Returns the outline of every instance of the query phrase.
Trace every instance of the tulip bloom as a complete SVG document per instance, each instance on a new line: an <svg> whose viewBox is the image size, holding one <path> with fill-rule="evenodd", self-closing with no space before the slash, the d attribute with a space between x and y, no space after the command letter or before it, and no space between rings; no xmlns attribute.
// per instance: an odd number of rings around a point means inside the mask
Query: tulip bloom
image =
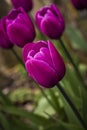
<svg viewBox="0 0 87 130"><path fill-rule="evenodd" d="M25 45L23 49L23 57L27 72L28 72L30 77L32 78L41 85L47 88L50 88L57 84L59 80L60 81L64 76L65 74L65 65L62 58L56 49L50 41L39 41L35 43L30 43Z"/></svg>
<svg viewBox="0 0 87 130"><path fill-rule="evenodd" d="M6 22L7 33L9 38L12 43L18 45L19 47L23 47L25 44L33 41L35 37L35 31L34 26L30 18L27 13L22 9L24 8L19 7L21 8L15 9L14 9L9 13L7 17Z"/></svg>
<svg viewBox="0 0 87 130"><path fill-rule="evenodd" d="M33 4L32 0L11 0L12 4L14 7L14 8L18 8L21 7L27 12L31 10L33 6Z"/></svg>
<svg viewBox="0 0 87 130"><path fill-rule="evenodd" d="M36 21L36 23L38 27L41 31L41 32L52 39L56 39L60 38L64 30L65 26L64 20L62 16L62 15L57 7L53 4L49 5L51 6L45 6L39 10L37 12L35 17Z"/></svg>
<svg viewBox="0 0 87 130"><path fill-rule="evenodd" d="M6 32L6 22L5 24L6 17L3 17L0 21L0 47L7 49L11 49L9 48L13 47L13 44L10 42Z"/></svg>
<svg viewBox="0 0 87 130"><path fill-rule="evenodd" d="M72 3L76 9L80 10L87 9L87 0L71 0Z"/></svg>

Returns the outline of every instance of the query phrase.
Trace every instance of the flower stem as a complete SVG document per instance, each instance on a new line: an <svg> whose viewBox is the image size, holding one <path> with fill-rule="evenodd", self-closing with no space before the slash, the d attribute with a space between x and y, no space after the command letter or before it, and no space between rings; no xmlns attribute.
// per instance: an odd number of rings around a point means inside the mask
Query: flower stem
<svg viewBox="0 0 87 130"><path fill-rule="evenodd" d="M24 68L25 68L25 67L22 60L21 59L13 48L11 50L12 52L20 63L20 65L21 63Z"/></svg>
<svg viewBox="0 0 87 130"><path fill-rule="evenodd" d="M63 89L61 85L59 84L58 83L57 87L67 102L71 108L78 119L81 124L85 130L87 130L87 126L83 119L82 118L80 114L70 99L66 93Z"/></svg>
<svg viewBox="0 0 87 130"><path fill-rule="evenodd" d="M59 40L61 45L65 52L69 60L73 66L75 70L76 74L82 85L83 85L86 90L87 90L87 87L84 82L83 78L80 73L78 68L74 62L69 52L65 46L62 40L61 39Z"/></svg>
<svg viewBox="0 0 87 130"><path fill-rule="evenodd" d="M49 104L58 114L59 116L59 112L56 107L51 101L43 90L39 85L38 87L39 89L43 95L46 99Z"/></svg>

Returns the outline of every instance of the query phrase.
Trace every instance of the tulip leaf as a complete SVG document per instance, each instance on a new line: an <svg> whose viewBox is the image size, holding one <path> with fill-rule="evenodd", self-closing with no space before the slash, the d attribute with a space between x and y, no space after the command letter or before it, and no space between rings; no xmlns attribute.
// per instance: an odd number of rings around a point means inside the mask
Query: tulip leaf
<svg viewBox="0 0 87 130"><path fill-rule="evenodd" d="M9 100L7 96L2 93L0 89L0 102L3 104L8 105L12 105L11 101Z"/></svg>
<svg viewBox="0 0 87 130"><path fill-rule="evenodd" d="M68 89L71 88L71 92L73 93L78 97L80 97L80 83L73 68L68 66L67 67L66 74L65 81L68 82L69 86L68 85Z"/></svg>
<svg viewBox="0 0 87 130"><path fill-rule="evenodd" d="M80 126L80 123L77 117L70 106L69 105L66 100L61 93L60 91L60 97L63 103L64 109L68 119L70 123L75 124Z"/></svg>
<svg viewBox="0 0 87 130"><path fill-rule="evenodd" d="M19 120L15 119L13 119L9 120L9 121L12 127L13 128L9 130L38 130L37 126L32 125L34 124L27 123L29 124L22 122L22 121L18 119Z"/></svg>
<svg viewBox="0 0 87 130"><path fill-rule="evenodd" d="M12 115L21 117L29 119L33 124L38 125L45 125L45 126L51 123L53 122L51 121L50 121L46 118L45 118L42 116L35 114L31 112L29 112L25 110L14 107L3 106L5 107L0 106L0 109L4 111L10 113L8 114L12 114Z"/></svg>
<svg viewBox="0 0 87 130"><path fill-rule="evenodd" d="M83 88L81 89L82 95L82 109L84 121L87 123L87 91Z"/></svg>
<svg viewBox="0 0 87 130"><path fill-rule="evenodd" d="M70 39L72 47L74 47L74 48L82 51L86 53L87 53L87 43L83 37L81 33L78 29L70 27L71 26L67 26L66 30L66 34L67 34L69 39Z"/></svg>
<svg viewBox="0 0 87 130"><path fill-rule="evenodd" d="M68 123L59 122L58 123L51 125L45 129L43 130L85 130L83 128L76 125L70 124L69 123L67 124Z"/></svg>
<svg viewBox="0 0 87 130"><path fill-rule="evenodd" d="M2 126L4 130L10 130L10 125L8 121L4 115L5 114L0 113L0 123Z"/></svg>
<svg viewBox="0 0 87 130"><path fill-rule="evenodd" d="M81 90L82 86L79 81L73 69L71 68L72 69L67 68L67 71L65 79L63 80L64 88L68 95L71 99L74 104L78 110L81 110L82 103L81 94Z"/></svg>
<svg viewBox="0 0 87 130"><path fill-rule="evenodd" d="M39 100L38 105L35 110L35 113L39 115L43 115L43 116L48 118L48 115L48 114L50 115L51 115L55 114L55 110L51 107L46 99L46 98L43 97ZM47 115L46 113L47 113L48 113Z"/></svg>
<svg viewBox="0 0 87 130"><path fill-rule="evenodd" d="M58 98L58 92L56 95L56 90L55 92L53 87L52 89L51 89L48 91L52 101L54 104L57 110L57 111L61 112L61 111L60 108L61 110L60 105L58 100L59 96Z"/></svg>

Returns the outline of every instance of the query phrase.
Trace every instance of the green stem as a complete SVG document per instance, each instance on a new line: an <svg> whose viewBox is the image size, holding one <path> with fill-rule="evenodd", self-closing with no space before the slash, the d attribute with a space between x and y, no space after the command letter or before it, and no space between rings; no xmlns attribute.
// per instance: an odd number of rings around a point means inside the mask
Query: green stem
<svg viewBox="0 0 87 130"><path fill-rule="evenodd" d="M12 52L20 63L21 63L24 68L25 68L23 61L21 59L13 48L11 50Z"/></svg>
<svg viewBox="0 0 87 130"><path fill-rule="evenodd" d="M42 92L43 96L47 99L48 103L52 106L52 108L58 112L57 109L54 105L50 100L41 87L38 86L39 90ZM59 114L60 113L58 113L58 114Z"/></svg>
<svg viewBox="0 0 87 130"><path fill-rule="evenodd" d="M59 42L60 40L60 44L64 50L66 54L66 55L73 66L75 70L77 76L81 83L87 91L87 87L84 82L83 78L80 73L78 68L74 62L69 52L65 46L62 40L60 38Z"/></svg>
<svg viewBox="0 0 87 130"><path fill-rule="evenodd" d="M67 102L71 108L78 119L81 124L85 130L87 130L87 126L82 118L80 114L72 102L68 96L65 92L60 84L58 84L57 87Z"/></svg>

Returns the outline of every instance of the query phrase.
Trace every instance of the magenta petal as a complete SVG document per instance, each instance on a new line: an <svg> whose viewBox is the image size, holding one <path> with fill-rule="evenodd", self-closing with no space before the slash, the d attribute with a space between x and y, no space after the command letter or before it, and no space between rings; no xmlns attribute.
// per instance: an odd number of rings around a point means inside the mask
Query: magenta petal
<svg viewBox="0 0 87 130"><path fill-rule="evenodd" d="M48 41L48 45L50 53L52 59L53 65L57 74L60 78L60 81L65 74L65 69L66 71L65 66L65 65L62 58L56 49L50 41Z"/></svg>
<svg viewBox="0 0 87 130"><path fill-rule="evenodd" d="M46 6L45 7L36 12L35 17L37 19L35 19L38 26L40 29L40 25L39 27L41 21L44 17L45 14L49 8L50 7Z"/></svg>
<svg viewBox="0 0 87 130"><path fill-rule="evenodd" d="M30 44L26 44L23 49L22 52L24 62L26 62L29 51L33 49L34 43L28 43Z"/></svg>
<svg viewBox="0 0 87 130"><path fill-rule="evenodd" d="M39 41L35 43L33 49L34 50L37 52L41 51L40 50L40 48L44 47L48 47L47 43L44 41Z"/></svg>
<svg viewBox="0 0 87 130"><path fill-rule="evenodd" d="M61 13L58 8L57 8L55 4L51 4L50 6L45 6L41 8L41 9L37 11L35 19L36 19L36 23L39 28L41 32L52 39L56 39L60 38L64 31L65 27L65 23Z"/></svg>
<svg viewBox="0 0 87 130"><path fill-rule="evenodd" d="M21 7L24 8L25 11L27 12L31 10L33 6L33 4L32 0L11 0L12 3L15 8Z"/></svg>
<svg viewBox="0 0 87 130"><path fill-rule="evenodd" d="M57 83L59 79L59 78L56 73L55 70L52 69L47 63L43 61L39 61L34 59L30 60L29 59L26 63L26 68L30 76L37 82L41 85L47 88L50 88L57 84Z"/></svg>
<svg viewBox="0 0 87 130"><path fill-rule="evenodd" d="M35 33L34 25L33 24L30 18L26 12L25 12L23 8L19 7L21 8L11 10L6 19L6 25L7 33L9 38L12 43L18 45L20 47L22 47L29 42L32 42L34 39L36 34Z"/></svg>
<svg viewBox="0 0 87 130"><path fill-rule="evenodd" d="M27 58L29 51L34 50L35 52L39 52L41 47L47 47L49 45L45 44L47 43L43 41L39 41L36 43L29 43L24 46L23 51L23 57L24 63L27 59Z"/></svg>
<svg viewBox="0 0 87 130"><path fill-rule="evenodd" d="M8 36L11 42L15 41L14 42L14 44L16 44L21 47L22 47L27 43L30 41L31 43L33 39L32 34L30 37L29 33L30 35L30 30L25 26L21 24L15 23L13 24L8 26L7 31Z"/></svg>
<svg viewBox="0 0 87 130"><path fill-rule="evenodd" d="M44 47L42 47L39 52L35 54L34 59L41 60L45 61L46 62L52 67L54 66L52 66L52 62L48 48Z"/></svg>
<svg viewBox="0 0 87 130"><path fill-rule="evenodd" d="M53 39L58 39L61 35L61 34L64 32L60 30L64 30L64 28L62 24L61 25L61 21L60 23L54 16L53 18L49 16L47 16L44 18L43 19L41 22L40 27L43 33L49 37L51 37Z"/></svg>
<svg viewBox="0 0 87 130"><path fill-rule="evenodd" d="M9 49L13 47L13 45L9 40L8 35L7 37L6 26L6 17L3 17L0 21L0 47L7 49Z"/></svg>

